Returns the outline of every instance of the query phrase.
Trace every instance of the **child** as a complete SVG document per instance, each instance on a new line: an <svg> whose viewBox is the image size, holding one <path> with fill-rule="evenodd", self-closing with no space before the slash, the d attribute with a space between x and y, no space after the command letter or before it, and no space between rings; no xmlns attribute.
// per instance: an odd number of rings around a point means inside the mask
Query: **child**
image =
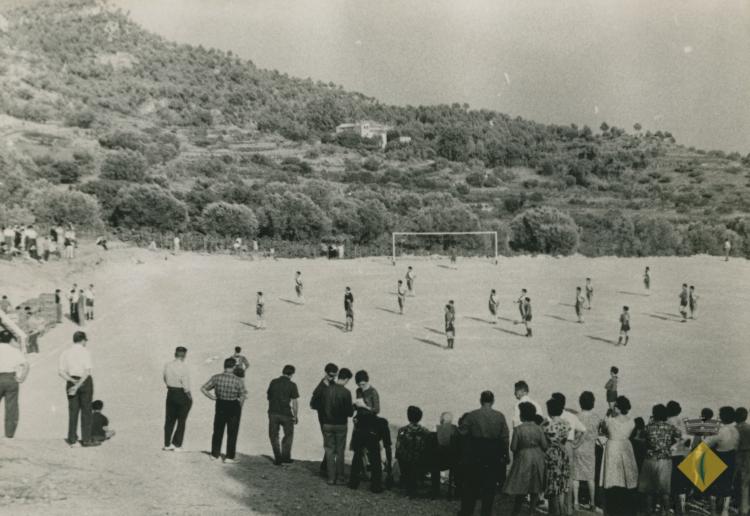
<svg viewBox="0 0 750 516"><path fill-rule="evenodd" d="M346 321L345 326L345 331L353 332L353 318L354 320L353 303L354 299L350 287L347 286L345 289L344 304Z"/></svg>
<svg viewBox="0 0 750 516"><path fill-rule="evenodd" d="M408 269L406 275L406 282L408 291L411 296L415 296L415 278L416 276L412 266L408 266Z"/></svg>
<svg viewBox="0 0 750 516"><path fill-rule="evenodd" d="M610 370L610 378L605 385L606 395L606 400L610 408L610 409L614 409L615 405L618 395L618 376L619 370L616 366L612 366Z"/></svg>
<svg viewBox="0 0 750 516"><path fill-rule="evenodd" d="M256 310L257 320L256 329L265 329L265 319L264 315L265 311L265 303L263 293L259 291L257 292L256 305Z"/></svg>
<svg viewBox="0 0 750 516"><path fill-rule="evenodd" d="M298 300L301 304L305 303L303 292L303 283L301 273L301 271L297 271L295 278L295 290Z"/></svg>
<svg viewBox="0 0 750 516"><path fill-rule="evenodd" d="M91 433L93 441L102 442L112 438L115 434L115 430L109 428L109 422L107 417L103 414L101 412L103 408L103 402L100 400L95 400L92 404L92 426Z"/></svg>
<svg viewBox="0 0 750 516"><path fill-rule="evenodd" d="M687 322L687 313L689 302L689 295L688 288L687 284L683 284L682 289L679 295L678 295L680 303L679 311L682 318L681 322Z"/></svg>
<svg viewBox="0 0 750 516"><path fill-rule="evenodd" d="M447 340L447 349L453 349L454 345L455 333L455 314L450 304L445 305L445 332Z"/></svg>
<svg viewBox="0 0 750 516"><path fill-rule="evenodd" d="M587 306L587 310L591 310L592 306L593 296L594 291L590 276L589 278L588 276L586 279L585 292L586 292Z"/></svg>
<svg viewBox="0 0 750 516"><path fill-rule="evenodd" d="M578 323L584 323L582 312L585 300L582 294L582 290L580 286L576 287L575 308L576 315L578 319Z"/></svg>
<svg viewBox="0 0 750 516"><path fill-rule="evenodd" d="M406 293L402 280L398 280L397 285L397 298L399 309L400 314L403 315L404 305L405 301ZM407 278L407 286L409 280Z"/></svg>
<svg viewBox="0 0 750 516"><path fill-rule="evenodd" d="M524 318L524 306L523 306L527 295L527 291L524 287L521 291L521 295L520 296L516 302L518 305L521 318L521 322L523 322Z"/></svg>
<svg viewBox="0 0 750 516"><path fill-rule="evenodd" d="M643 278L644 284L646 290L650 290L650 281L651 283L650 268L646 266Z"/></svg>
<svg viewBox="0 0 750 516"><path fill-rule="evenodd" d="M457 464L459 439L458 428L453 422L453 415L449 412L441 413L440 422L436 427L436 436L437 446L433 460L433 465L431 473L432 495L435 498L440 495L440 485L441 477L440 472L449 469L448 482L448 492L450 497L454 481L453 470Z"/></svg>
<svg viewBox="0 0 750 516"><path fill-rule="evenodd" d="M620 324L621 322L620 333L617 345L624 344L625 346L628 344L630 327L630 320L629 307L624 305L623 310L620 316Z"/></svg>
<svg viewBox="0 0 750 516"><path fill-rule="evenodd" d="M94 320L94 285L90 284L88 289L85 293L85 316L86 320Z"/></svg>
<svg viewBox="0 0 750 516"><path fill-rule="evenodd" d="M526 337L532 337L532 330L530 326L530 322L532 321L532 314L531 301L529 297L526 297L522 305L521 304L523 322L525 326L527 332Z"/></svg>
<svg viewBox="0 0 750 516"><path fill-rule="evenodd" d="M424 453L430 431L419 424L423 414L421 409L415 406L409 406L407 410L408 425L398 430L395 455L401 472L401 484L411 498L416 494L425 460Z"/></svg>
<svg viewBox="0 0 750 516"><path fill-rule="evenodd" d="M491 315L492 324L497 324L497 310L499 302L498 301L495 289L492 289L491 292L488 303L489 310Z"/></svg>
<svg viewBox="0 0 750 516"><path fill-rule="evenodd" d="M689 288L689 301L690 319L694 319L697 312L697 304L698 296L695 292L695 288L692 284Z"/></svg>

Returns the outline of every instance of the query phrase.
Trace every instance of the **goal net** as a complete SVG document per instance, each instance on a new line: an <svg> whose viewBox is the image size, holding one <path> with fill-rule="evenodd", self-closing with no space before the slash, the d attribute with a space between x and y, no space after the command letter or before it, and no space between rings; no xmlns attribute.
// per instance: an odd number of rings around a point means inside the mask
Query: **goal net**
<svg viewBox="0 0 750 516"><path fill-rule="evenodd" d="M408 255L424 255L435 254L447 256L466 256L489 257L497 264L498 252L498 236L496 231L474 231L470 232L392 232L392 259L394 263L399 256Z"/></svg>

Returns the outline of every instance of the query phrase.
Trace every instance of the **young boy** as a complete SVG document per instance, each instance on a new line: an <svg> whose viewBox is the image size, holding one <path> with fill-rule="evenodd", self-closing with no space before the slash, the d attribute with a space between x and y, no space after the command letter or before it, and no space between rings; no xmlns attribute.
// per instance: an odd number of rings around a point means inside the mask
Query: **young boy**
<svg viewBox="0 0 750 516"><path fill-rule="evenodd" d="M584 323L582 312L585 300L582 294L582 290L580 286L576 287L575 308L576 315L579 323Z"/></svg>
<svg viewBox="0 0 750 516"><path fill-rule="evenodd" d="M445 305L445 332L447 340L447 349L453 349L454 345L455 333L455 314L450 304Z"/></svg>
<svg viewBox="0 0 750 516"><path fill-rule="evenodd" d="M415 406L409 406L407 410L408 425L398 430L395 455L401 471L401 484L409 497L416 496L419 485L419 479L424 472L421 468L425 458L424 456L428 438L430 431L419 424L423 414L421 409Z"/></svg>
<svg viewBox="0 0 750 516"><path fill-rule="evenodd" d="M256 329L265 329L265 303L263 295L263 292L259 291L256 298L256 312L257 320Z"/></svg>
<svg viewBox="0 0 750 516"><path fill-rule="evenodd" d="M644 286L646 290L650 290L651 275L650 274L650 267L646 265L643 278Z"/></svg>
<svg viewBox="0 0 750 516"><path fill-rule="evenodd" d="M522 318L527 332L526 337L532 337L532 329L530 325L532 318L532 312L531 301L529 297L525 297L523 302L521 306L522 312Z"/></svg>
<svg viewBox="0 0 750 516"><path fill-rule="evenodd" d="M397 297L399 309L400 314L403 315L404 305L405 301L406 293L402 280L398 280L397 285ZM407 282L408 285L408 279Z"/></svg>
<svg viewBox="0 0 750 516"><path fill-rule="evenodd" d="M620 332L617 345L624 344L625 346L628 344L630 327L630 320L629 307L624 305L623 310L620 316Z"/></svg>
<svg viewBox="0 0 750 516"><path fill-rule="evenodd" d="M354 299L350 287L347 286L345 289L344 304L346 321L345 326L345 331L349 332L353 331L353 324L354 316L353 305Z"/></svg>
<svg viewBox="0 0 750 516"><path fill-rule="evenodd" d="M497 324L497 310L499 302L498 301L495 289L492 289L489 297L488 306L491 316L492 324Z"/></svg>
<svg viewBox="0 0 750 516"><path fill-rule="evenodd" d="M587 302L587 310L591 310L592 306L593 296L594 291L590 276L586 280L585 290Z"/></svg>
<svg viewBox="0 0 750 516"><path fill-rule="evenodd" d="M695 288L692 284L689 288L689 301L690 319L695 319L695 315L697 314L697 304L698 296L695 292Z"/></svg>
<svg viewBox="0 0 750 516"><path fill-rule="evenodd" d="M682 289L679 295L678 294L680 304L679 311L682 317L681 323L687 322L687 314L689 302L689 295L688 288L687 284L683 284Z"/></svg>
<svg viewBox="0 0 750 516"><path fill-rule="evenodd" d="M90 284L88 289L84 292L85 298L85 318L88 320L94 320L94 285Z"/></svg>
<svg viewBox="0 0 750 516"><path fill-rule="evenodd" d="M305 302L303 291L303 283L301 271L297 271L295 277L295 290L298 301L302 304L306 303Z"/></svg>
<svg viewBox="0 0 750 516"><path fill-rule="evenodd" d="M521 295L520 296L517 300L516 302L518 305L519 310L521 318L521 322L525 321L524 320L524 306L525 300L527 296L527 291L524 287L521 291Z"/></svg>
<svg viewBox="0 0 750 516"><path fill-rule="evenodd" d="M415 280L416 276L412 266L408 266L408 269L406 275L406 283L408 291L411 296L416 296L415 289Z"/></svg>
<svg viewBox="0 0 750 516"><path fill-rule="evenodd" d="M101 412L103 408L103 402L100 400L95 400L92 404L92 423L91 436L94 441L102 442L111 438L116 434L115 430L109 428L109 422L107 417Z"/></svg>
<svg viewBox="0 0 750 516"><path fill-rule="evenodd" d="M616 401L618 396L618 376L619 370L616 366L612 366L610 370L610 378L605 385L606 395L606 400L608 404L610 409L614 409Z"/></svg>

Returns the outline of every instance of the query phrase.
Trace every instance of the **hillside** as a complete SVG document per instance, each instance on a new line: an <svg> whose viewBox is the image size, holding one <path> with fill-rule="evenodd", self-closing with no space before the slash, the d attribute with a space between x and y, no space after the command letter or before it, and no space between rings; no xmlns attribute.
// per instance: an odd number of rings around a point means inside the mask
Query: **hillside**
<svg viewBox="0 0 750 516"><path fill-rule="evenodd" d="M107 225L118 232L188 233L254 237L276 242L282 253L301 254L300 248L278 242L314 243L323 237L345 238L367 252L384 252L392 230L501 230L517 251L558 252L560 248L535 247L514 234L509 222L521 211L535 206L553 207L572 216L580 236L573 249L588 254L652 255L718 252L725 236L733 240L736 253L750 255L750 181L750 156L684 148L666 131L627 130L602 124L601 128L545 125L465 105L408 107L390 106L330 84L292 78L278 72L258 69L250 62L216 50L171 43L138 27L123 13L95 0L70 0L65 2L11 3L2 12L0 28L0 218L4 225L35 220L41 223L71 221L82 227ZM369 118L392 127L384 150L365 138L332 135L337 124ZM398 136L410 136L411 142L399 143Z"/></svg>

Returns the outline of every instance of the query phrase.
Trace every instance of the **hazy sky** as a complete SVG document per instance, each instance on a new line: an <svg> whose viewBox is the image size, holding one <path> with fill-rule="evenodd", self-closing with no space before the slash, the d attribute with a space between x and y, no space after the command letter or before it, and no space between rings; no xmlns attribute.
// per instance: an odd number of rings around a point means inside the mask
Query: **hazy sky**
<svg viewBox="0 0 750 516"><path fill-rule="evenodd" d="M596 128L603 121L629 129L638 121L646 128L671 130L682 144L750 153L750 0L112 0L143 26L172 40L230 50L260 65L296 76L334 82L389 103L402 104L467 103L476 108L489 108L543 122L588 124Z"/></svg>

